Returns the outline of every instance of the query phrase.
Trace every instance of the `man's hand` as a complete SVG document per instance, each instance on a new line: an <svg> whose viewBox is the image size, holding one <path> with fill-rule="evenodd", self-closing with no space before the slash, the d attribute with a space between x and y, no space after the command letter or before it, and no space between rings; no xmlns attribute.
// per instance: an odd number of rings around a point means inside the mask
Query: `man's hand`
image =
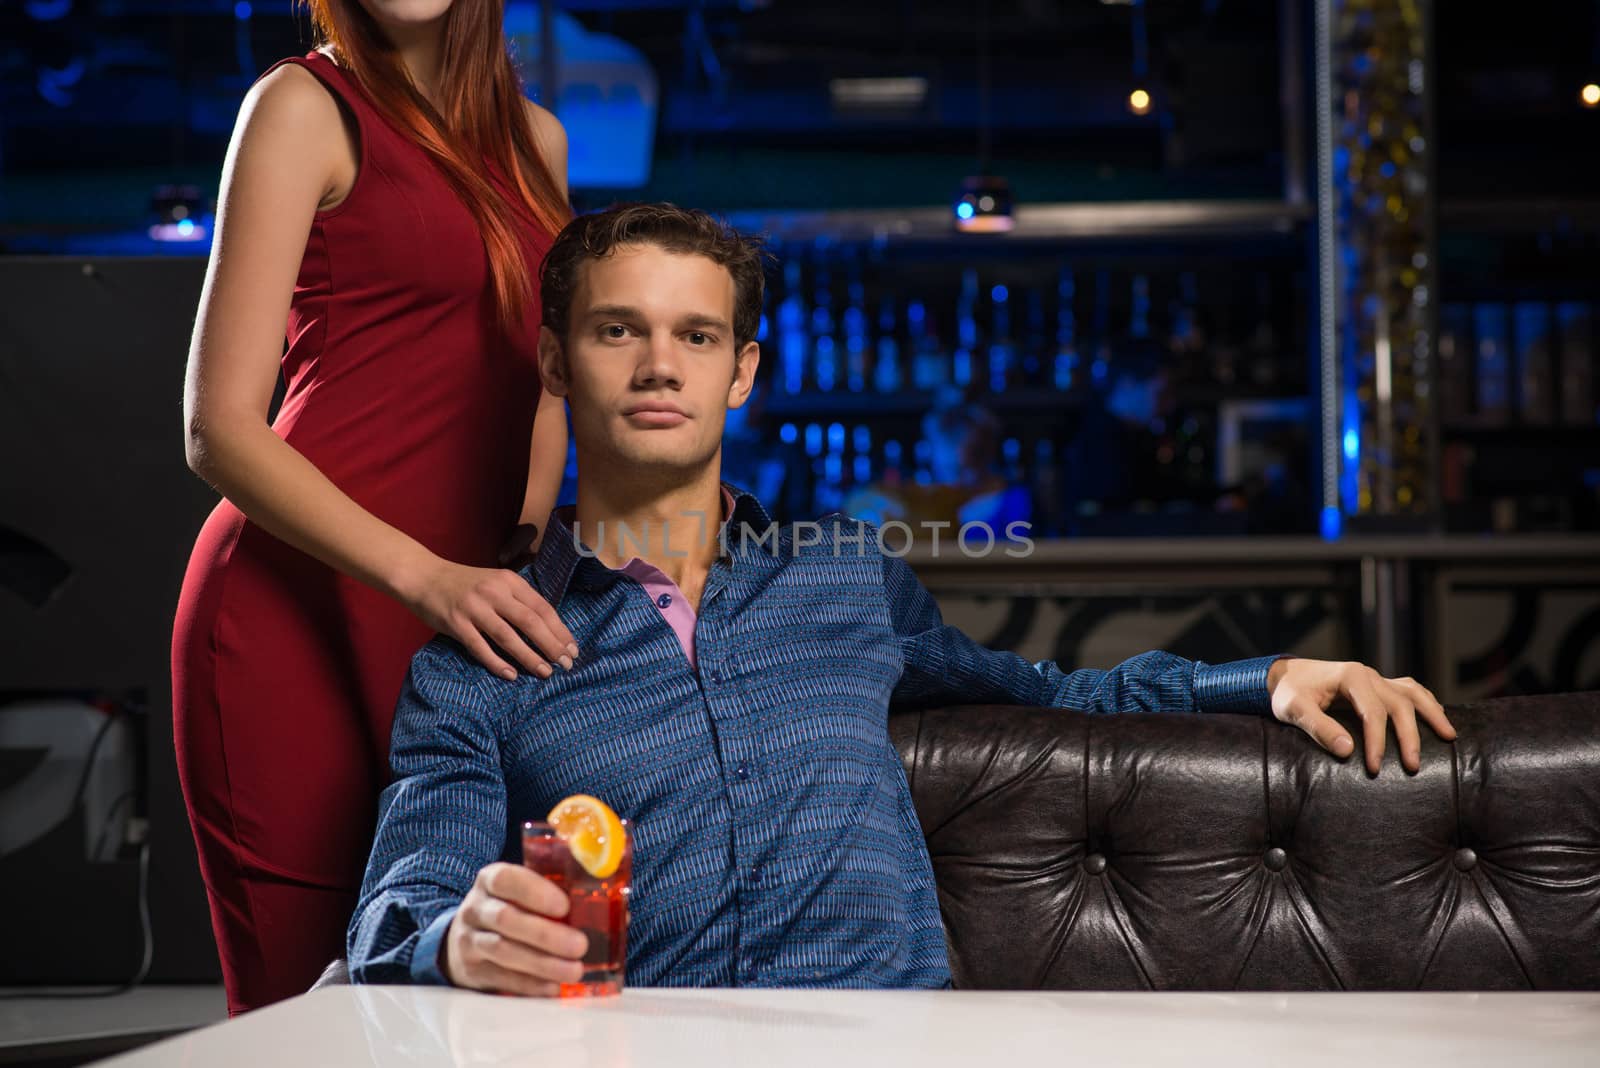
<svg viewBox="0 0 1600 1068"><path fill-rule="evenodd" d="M501 862L482 868L447 930L440 962L444 975L455 986L501 993L531 996L557 996L560 982L580 982L584 969L581 959L589 947L586 934L557 921L569 912L568 896L550 881L522 866Z"/></svg>
<svg viewBox="0 0 1600 1068"><path fill-rule="evenodd" d="M1411 678L1386 679L1371 668L1358 663L1289 658L1274 662L1267 676L1273 714L1278 720L1300 727L1327 750L1342 758L1351 755L1355 744L1341 725L1324 711L1337 697L1347 699L1362 719L1367 771L1378 774L1386 744L1387 723L1393 719L1403 767L1413 773L1420 768L1420 739L1417 721L1419 714L1444 741L1455 740L1456 732L1433 693Z"/></svg>

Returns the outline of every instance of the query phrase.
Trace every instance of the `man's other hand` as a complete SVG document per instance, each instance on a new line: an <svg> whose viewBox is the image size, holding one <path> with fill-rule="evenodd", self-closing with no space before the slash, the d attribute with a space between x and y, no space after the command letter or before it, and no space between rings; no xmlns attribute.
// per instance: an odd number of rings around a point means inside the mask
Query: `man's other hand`
<svg viewBox="0 0 1600 1068"><path fill-rule="evenodd" d="M557 996L559 984L580 982L588 940L585 934L558 921L569 912L569 897L553 883L523 866L500 862L483 867L451 922L445 938L440 964L445 977L455 986L500 993L533 996Z"/></svg>
<svg viewBox="0 0 1600 1068"><path fill-rule="evenodd" d="M1362 721L1366 768L1375 776L1379 771L1385 749L1388 722L1393 721L1398 741L1402 766L1412 773L1420 768L1419 716L1427 722L1442 740L1455 740L1456 733L1440 703L1430 691L1412 678L1386 679L1371 668L1358 663L1288 658L1273 663L1267 678L1273 714L1278 720L1300 727L1327 750L1342 758L1354 752L1354 743L1347 731L1325 711L1335 699L1343 698L1353 706Z"/></svg>

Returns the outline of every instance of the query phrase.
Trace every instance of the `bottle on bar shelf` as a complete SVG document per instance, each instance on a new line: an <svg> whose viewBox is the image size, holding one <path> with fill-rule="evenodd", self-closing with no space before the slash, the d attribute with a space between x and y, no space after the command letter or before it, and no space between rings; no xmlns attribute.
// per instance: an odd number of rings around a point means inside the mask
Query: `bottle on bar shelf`
<svg viewBox="0 0 1600 1068"><path fill-rule="evenodd" d="M1015 349L1011 337L1010 295L1007 285L997 282L990 291L992 305L991 316L990 346L988 352L989 390L996 394L1004 393L1015 372Z"/></svg>
<svg viewBox="0 0 1600 1068"><path fill-rule="evenodd" d="M1002 446L1002 456L1006 477L1014 485L1019 485L1025 483L1025 473L1022 461L1022 444L1019 438L1011 437L1005 439Z"/></svg>
<svg viewBox="0 0 1600 1068"><path fill-rule="evenodd" d="M891 439L884 442L883 453L883 459L882 480L885 486L892 488L899 486L904 479L903 462L903 451L901 443L895 439Z"/></svg>
<svg viewBox="0 0 1600 1068"><path fill-rule="evenodd" d="M1510 404L1509 322L1505 305L1482 303L1474 307L1476 346L1477 416L1484 425L1503 425L1507 420Z"/></svg>
<svg viewBox="0 0 1600 1068"><path fill-rule="evenodd" d="M1016 372L1018 384L1030 389L1049 387L1044 379L1045 358L1049 353L1046 340L1044 293L1035 285L1022 290L1024 309L1024 330L1017 361Z"/></svg>
<svg viewBox="0 0 1600 1068"><path fill-rule="evenodd" d="M849 276L848 299L843 318L845 341L845 377L847 389L853 393L863 392L866 387L866 365L869 346L867 315L865 309L866 294L859 264L852 263Z"/></svg>
<svg viewBox="0 0 1600 1068"><path fill-rule="evenodd" d="M1090 382L1097 388L1107 385L1110 372L1111 347L1110 340L1112 327L1111 318L1111 275L1107 269L1096 270L1095 282L1093 332L1092 344L1093 356L1089 369Z"/></svg>
<svg viewBox="0 0 1600 1068"><path fill-rule="evenodd" d="M913 299L907 307L907 322L908 336L913 339L915 349L912 359L912 378L915 389L926 391L934 390L950 381L949 361L938 338L935 322L922 301Z"/></svg>
<svg viewBox="0 0 1600 1068"><path fill-rule="evenodd" d="M1552 330L1552 319L1549 305L1536 301L1524 301L1513 305L1513 358L1516 404L1520 422L1529 425L1548 425L1554 421Z"/></svg>
<svg viewBox="0 0 1600 1068"><path fill-rule="evenodd" d="M815 460L821 457L823 448L823 429L819 424L811 423L804 428L804 449L807 456Z"/></svg>
<svg viewBox="0 0 1600 1068"><path fill-rule="evenodd" d="M851 477L853 485L864 486L873 481L871 431L869 425L859 424L853 428L852 437L853 452Z"/></svg>
<svg viewBox="0 0 1600 1068"><path fill-rule="evenodd" d="M819 512L825 513L840 509L843 501L845 487L844 466L844 454L846 435L843 423L832 423L827 430L827 442L822 464L822 474L816 493L816 502Z"/></svg>
<svg viewBox="0 0 1600 1068"><path fill-rule="evenodd" d="M791 256L784 266L784 295L777 312L778 330L778 363L781 391L791 396L801 394L805 388L805 366L810 345L802 284L802 265L798 256Z"/></svg>
<svg viewBox="0 0 1600 1068"><path fill-rule="evenodd" d="M1039 438L1035 444L1034 463L1030 485L1033 503L1032 532L1034 536L1054 536L1060 532L1060 491L1056 468L1056 449L1054 440L1047 436Z"/></svg>
<svg viewBox="0 0 1600 1068"><path fill-rule="evenodd" d="M894 394L900 391L903 384L896 319L896 304L894 296L886 296L882 303L878 322L879 334L876 349L876 359L873 371L874 390L883 394Z"/></svg>
<svg viewBox="0 0 1600 1068"><path fill-rule="evenodd" d="M932 466L933 443L924 437L919 439L914 446L914 470L913 481L918 485L931 485L933 481Z"/></svg>
<svg viewBox="0 0 1600 1068"><path fill-rule="evenodd" d="M1076 286L1073 273L1069 267L1062 267L1058 280L1057 347L1052 363L1052 383L1057 390L1065 392L1073 390L1078 383L1079 361L1076 332L1076 317L1074 309Z"/></svg>
<svg viewBox="0 0 1600 1068"><path fill-rule="evenodd" d="M1439 418L1445 427L1464 425L1470 419L1473 408L1472 393L1473 371L1473 322L1471 305L1464 303L1445 303L1440 309L1439 333L1437 347L1437 362Z"/></svg>
<svg viewBox="0 0 1600 1068"><path fill-rule="evenodd" d="M1565 302L1558 305L1555 312L1558 327L1561 364L1561 413L1563 423L1576 426L1593 426L1600 422L1600 397L1596 391L1596 380L1600 375L1600 367L1596 367L1595 321L1592 305L1580 302Z"/></svg>
<svg viewBox="0 0 1600 1068"><path fill-rule="evenodd" d="M961 289L957 304L958 344L952 358L951 376L950 381L961 387L969 386L973 375L973 353L977 345L977 328L975 313L978 296L978 275L976 269L968 268L963 272Z"/></svg>
<svg viewBox="0 0 1600 1068"><path fill-rule="evenodd" d="M832 308L831 277L824 260L818 264L811 320L812 343L811 347L813 367L817 390L830 393L836 386L838 379L838 354L835 336L836 325Z"/></svg>
<svg viewBox="0 0 1600 1068"><path fill-rule="evenodd" d="M1198 291L1197 279L1193 272L1185 271L1180 274L1178 291L1170 306L1171 329L1170 346L1174 352L1186 353L1195 351L1204 346L1197 313Z"/></svg>
<svg viewBox="0 0 1600 1068"><path fill-rule="evenodd" d="M1133 276L1132 283L1131 311L1129 336L1136 339L1147 339L1150 335L1150 310L1151 304L1149 279L1144 273L1138 273Z"/></svg>

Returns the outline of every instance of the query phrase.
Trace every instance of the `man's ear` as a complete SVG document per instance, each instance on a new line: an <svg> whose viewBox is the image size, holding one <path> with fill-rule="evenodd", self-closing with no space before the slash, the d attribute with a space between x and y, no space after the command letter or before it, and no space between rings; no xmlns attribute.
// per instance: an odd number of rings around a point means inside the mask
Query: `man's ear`
<svg viewBox="0 0 1600 1068"><path fill-rule="evenodd" d="M544 390L553 395L563 397L568 395L567 369L564 348L561 342L549 327L541 326L538 349L539 355L539 370Z"/></svg>
<svg viewBox="0 0 1600 1068"><path fill-rule="evenodd" d="M730 385L728 396L728 408L733 409L742 407L748 399L753 387L755 376L760 360L760 347L758 342L751 340L744 345L736 355L734 379Z"/></svg>

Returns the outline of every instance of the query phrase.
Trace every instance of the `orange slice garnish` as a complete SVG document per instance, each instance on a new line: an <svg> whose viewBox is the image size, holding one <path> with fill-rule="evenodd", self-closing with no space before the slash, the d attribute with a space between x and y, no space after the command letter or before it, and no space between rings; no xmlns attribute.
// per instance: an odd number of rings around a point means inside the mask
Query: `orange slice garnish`
<svg viewBox="0 0 1600 1068"><path fill-rule="evenodd" d="M568 797L557 804L548 816L548 821L567 845L573 856L592 877L604 879L615 873L623 859L626 846L625 830L617 814L604 802L592 796L579 794Z"/></svg>

